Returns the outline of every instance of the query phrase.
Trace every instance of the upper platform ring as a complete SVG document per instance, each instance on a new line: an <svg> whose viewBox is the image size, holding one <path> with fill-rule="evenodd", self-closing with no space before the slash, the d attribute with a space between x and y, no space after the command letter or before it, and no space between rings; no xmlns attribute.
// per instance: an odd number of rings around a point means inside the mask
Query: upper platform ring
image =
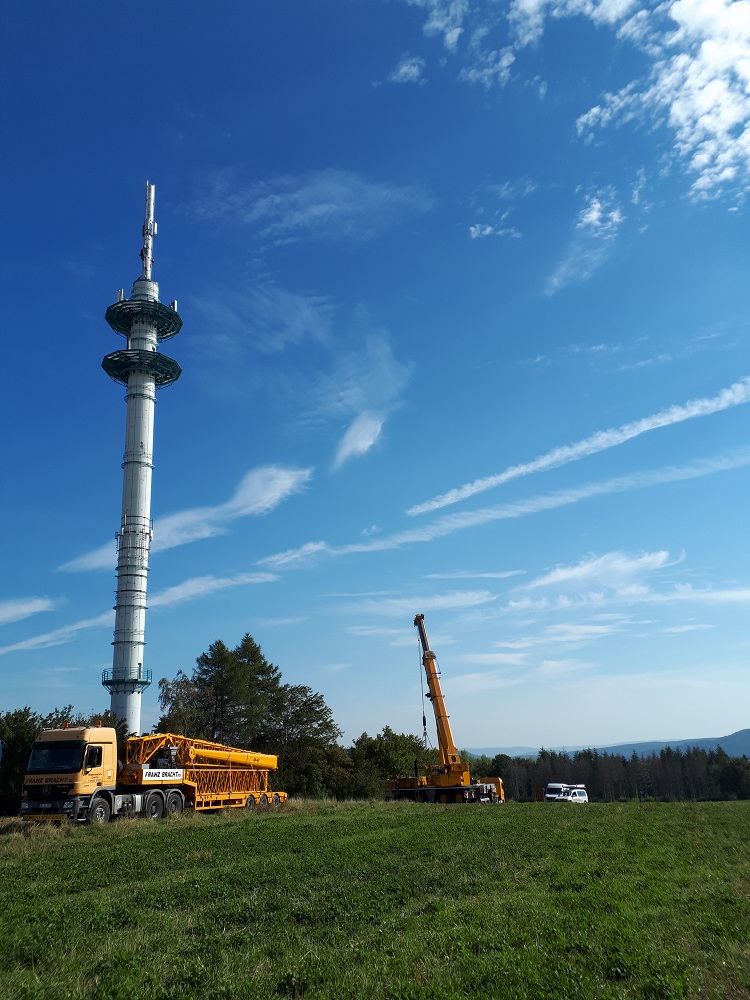
<svg viewBox="0 0 750 1000"><path fill-rule="evenodd" d="M125 299L108 307L105 314L105 320L116 333L129 337L133 323L138 320L146 320L154 324L158 342L167 339L177 334L182 326L182 321L177 311L157 301L141 299Z"/></svg>

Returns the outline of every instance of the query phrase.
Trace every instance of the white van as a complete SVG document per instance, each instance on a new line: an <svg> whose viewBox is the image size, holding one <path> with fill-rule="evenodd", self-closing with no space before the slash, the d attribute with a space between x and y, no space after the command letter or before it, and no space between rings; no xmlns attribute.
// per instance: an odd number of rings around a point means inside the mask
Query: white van
<svg viewBox="0 0 750 1000"><path fill-rule="evenodd" d="M545 802L567 802L588 804L588 796L584 785L581 784L573 785L561 783L551 783L546 786L545 793Z"/></svg>

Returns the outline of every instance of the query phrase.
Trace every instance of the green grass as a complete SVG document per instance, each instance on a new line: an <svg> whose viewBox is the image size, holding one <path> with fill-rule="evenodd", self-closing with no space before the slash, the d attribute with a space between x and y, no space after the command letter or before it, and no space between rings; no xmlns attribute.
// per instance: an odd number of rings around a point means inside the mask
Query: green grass
<svg viewBox="0 0 750 1000"><path fill-rule="evenodd" d="M0 994L1 998L133 1000L168 997L359 1000L458 1000L462 998L726 998L750 996L750 803L644 804L574 807L511 803L503 807L433 807L408 804L290 804L285 810L267 814L199 816L166 822L122 821L103 828L22 829L16 820L0 821Z"/></svg>

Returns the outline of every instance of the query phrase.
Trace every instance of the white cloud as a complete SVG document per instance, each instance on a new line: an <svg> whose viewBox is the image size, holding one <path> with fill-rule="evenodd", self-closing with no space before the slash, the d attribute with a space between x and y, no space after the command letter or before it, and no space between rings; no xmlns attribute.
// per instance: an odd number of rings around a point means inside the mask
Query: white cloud
<svg viewBox="0 0 750 1000"><path fill-rule="evenodd" d="M309 410L315 415L322 414L337 418L369 412L375 414L385 414L392 411L410 381L413 368L398 361L393 354L388 336L381 332L370 332L365 336L361 347L340 353L331 371L320 376L310 394Z"/></svg>
<svg viewBox="0 0 750 1000"><path fill-rule="evenodd" d="M411 378L411 366L400 363L394 356L387 332L372 329L364 309L357 310L349 328L338 338L331 330L335 307L323 296L291 294L267 283L245 294L230 293L197 304L208 326L208 361L237 374L240 391L263 393L284 413L295 412L295 425L315 426L334 419L339 426L343 417L348 424L342 440L337 445L334 467L369 450L377 442L387 417L400 403L400 396ZM272 363L263 366L258 355L271 356L301 345L306 341L322 349L316 365L311 352L306 352L304 365L295 366L293 355L282 369ZM206 349L203 345L195 356L200 370L206 369ZM215 527L200 523L201 538L217 532ZM111 545L102 556L111 565ZM282 400L290 400L290 406L282 407ZM222 373L221 384L226 386L226 377Z"/></svg>
<svg viewBox="0 0 750 1000"><path fill-rule="evenodd" d="M216 175L211 188L197 211L204 216L222 219L229 223L251 228L253 236L278 245L310 240L367 240L400 224L403 220L428 211L432 205L432 199L421 187L403 186L373 181L351 171L329 168L300 176L285 176L262 182L245 183L231 171Z"/></svg>
<svg viewBox="0 0 750 1000"><path fill-rule="evenodd" d="M277 577L269 573L254 572L237 574L221 578L208 575L189 579L154 594L148 601L148 608L171 607L199 597L237 586L256 585L275 581ZM23 640L0 648L0 655L19 651L48 648L64 644L73 640L79 632L100 627L114 627L115 611L108 611L93 618L81 620L46 633Z"/></svg>
<svg viewBox="0 0 750 1000"><path fill-rule="evenodd" d="M630 583L636 578L674 564L669 562L669 553L664 550L632 557L620 552L610 552L603 556L588 558L573 566L560 566L526 585L529 589L565 585L597 584L611 588L619 588Z"/></svg>
<svg viewBox="0 0 750 1000"><path fill-rule="evenodd" d="M312 476L312 469L287 468L278 466L264 466L250 471L244 476L231 499L225 504L215 509L219 517L235 518L268 513L289 497L302 491Z"/></svg>
<svg viewBox="0 0 750 1000"><path fill-rule="evenodd" d="M543 33L545 20L549 4L546 0L513 0L509 8L508 19L511 25L519 48L536 43Z"/></svg>
<svg viewBox="0 0 750 1000"><path fill-rule="evenodd" d="M406 512L411 515L427 513L450 505L518 478L558 467L622 444L645 433L696 418L711 415L750 401L750 377L746 376L721 391L716 396L698 398L683 404L676 404L649 416L603 431L598 431L586 438L572 444L560 446L529 462L510 467L502 472L453 489L430 500L411 507Z"/></svg>
<svg viewBox="0 0 750 1000"><path fill-rule="evenodd" d="M286 291L269 282L257 284L247 292L224 290L208 299L193 299L194 310L201 315L206 334L195 347L196 354L205 365L206 355L223 364L234 364L250 350L265 355L278 354L305 341L324 345L329 339L333 308L329 300L321 296L307 295Z"/></svg>
<svg viewBox="0 0 750 1000"><path fill-rule="evenodd" d="M166 607L171 607L199 597L204 597L209 594L239 586L256 585L275 581L277 577L273 574L256 572L238 574L226 577L216 577L209 575L189 579L155 594L148 600L149 608Z"/></svg>
<svg viewBox="0 0 750 1000"><path fill-rule="evenodd" d="M336 547L323 542L312 543L258 560L257 564L274 568L299 566L321 556L331 558L356 553L394 550L410 544L426 543L442 537L447 537L457 532L501 520L515 519L571 505L588 500L702 477L740 468L750 465L750 449L697 461L685 466L674 466L616 477L510 503L483 508L470 512L445 515L428 524L368 541L357 542Z"/></svg>
<svg viewBox="0 0 750 1000"><path fill-rule="evenodd" d="M336 552L326 542L309 542L297 548L288 550L268 556L258 560L258 565L270 567L274 569L281 569L289 567L298 567L306 565L312 562L322 555L326 555Z"/></svg>
<svg viewBox="0 0 750 1000"><path fill-rule="evenodd" d="M425 574L425 579L505 579L522 574L526 571L520 570L515 570L492 572L487 572L467 570L465 571L460 571L441 573L435 573Z"/></svg>
<svg viewBox="0 0 750 1000"><path fill-rule="evenodd" d="M402 619L414 614L414 608L421 608L420 613L437 610L451 610L471 608L486 604L495 600L495 596L487 591L452 591L441 595L432 595L428 597L368 598L347 605L346 611L373 614Z"/></svg>
<svg viewBox="0 0 750 1000"><path fill-rule="evenodd" d="M538 667L538 675L542 678L546 678L551 680L557 677L570 675L570 674L593 669L591 664L568 659L564 660L553 660L548 659L541 661Z"/></svg>
<svg viewBox="0 0 750 1000"><path fill-rule="evenodd" d="M163 551L223 533L226 529L226 525L239 518L267 514L289 497L302 491L312 477L312 470L274 466L264 466L250 471L244 476L232 497L223 504L190 509L165 516L155 522L152 552ZM108 544L74 559L59 568L66 571L77 571L106 568L111 570L115 564L115 543Z"/></svg>
<svg viewBox="0 0 750 1000"><path fill-rule="evenodd" d="M503 519L512 519L562 507L597 497L647 488L662 484L688 480L750 465L750 452L744 451L695 462L682 467L665 467L661 469L630 474L530 498L511 503L481 509L463 514L446 515L429 525L423 536L418 532L404 532L405 537L411 535L420 540L450 534L457 530Z"/></svg>
<svg viewBox="0 0 750 1000"><path fill-rule="evenodd" d="M348 421L347 428L336 449L334 466L339 467L350 458L364 454L372 448L379 439L387 417L401 405L401 397L411 378L412 366L402 364L394 357L388 336L381 332L370 332L365 337L360 348L340 353L330 371L320 375L308 394L307 411L300 419L318 423L322 418L339 420L344 416Z"/></svg>
<svg viewBox="0 0 750 1000"><path fill-rule="evenodd" d="M471 65L462 69L459 74L459 80L470 83L478 83L488 89L495 85L505 86L510 78L511 70L516 58L514 51L510 46L499 50L484 51L480 49L476 54Z"/></svg>
<svg viewBox="0 0 750 1000"><path fill-rule="evenodd" d="M344 631L348 634L361 638L383 638L396 640L395 644L399 644L404 636L404 630L401 628L396 628L385 626L363 625L353 625L345 627ZM409 635L409 642L412 643L412 637Z"/></svg>
<svg viewBox="0 0 750 1000"><path fill-rule="evenodd" d="M665 149L666 158L681 165L692 178L691 193L695 199L713 198L729 193L744 195L750 185L750 15L747 0L675 0L640 8L635 0L511 0L507 13L511 43L499 47L494 40L507 14L501 5L463 0L407 0L426 11L425 34L441 36L445 49L464 61L458 79L488 86L508 84L511 66L520 74L521 52L541 40L548 20L583 17L599 28L611 29L619 42L629 42L644 54L650 67L643 78L629 81L619 91L603 95L599 103L577 119L579 135L589 137L592 129L638 121L652 130L664 125L674 138ZM587 261L579 260L585 274L600 263L598 254L589 253ZM524 83L538 83L538 76Z"/></svg>
<svg viewBox="0 0 750 1000"><path fill-rule="evenodd" d="M563 623L550 626L544 631L544 642L555 642L579 644L584 644L596 639L606 638L623 631L623 622L610 622L605 624L585 623Z"/></svg>
<svg viewBox="0 0 750 1000"><path fill-rule="evenodd" d="M474 240L485 239L491 236L503 236L518 239L522 238L522 233L508 221L513 212L517 210L518 204L536 191L536 184L527 178L523 178L514 182L507 181L500 184L485 184L472 195L472 204L474 212L481 220L469 226L469 237ZM499 201L506 204L512 202L508 207L492 208L488 206ZM483 216L488 216L490 221L483 221Z"/></svg>
<svg viewBox="0 0 750 1000"><path fill-rule="evenodd" d="M545 291L548 296L554 294L569 284L589 280L610 255L612 243L624 221L624 217L612 189L605 189L589 196L575 223L572 238L562 259L556 266L547 283Z"/></svg>
<svg viewBox="0 0 750 1000"><path fill-rule="evenodd" d="M355 418L346 431L339 445L335 460L335 466L338 468L350 458L364 455L376 444L380 436L383 425L383 419L376 414L362 413Z"/></svg>
<svg viewBox="0 0 750 1000"><path fill-rule="evenodd" d="M728 605L745 604L750 602L750 588L745 587L716 589L712 588L695 588L689 585L676 586L673 591L659 594L649 594L649 600L655 603L699 603L709 605Z"/></svg>
<svg viewBox="0 0 750 1000"><path fill-rule="evenodd" d="M508 18L513 30L516 47L520 49L538 43L544 31L546 19L550 18L554 20L579 16L586 17L598 26L620 27L641 12L632 13L638 0L513 0L510 6Z"/></svg>
<svg viewBox="0 0 750 1000"><path fill-rule="evenodd" d="M505 688L523 683L528 678L522 674L510 674L501 670L469 673L443 679L443 687L446 693L455 696Z"/></svg>
<svg viewBox="0 0 750 1000"><path fill-rule="evenodd" d="M590 196L588 203L580 213L576 228L593 235L598 238L609 238L615 235L624 218L618 206L612 204L613 195L611 191L602 193Z"/></svg>
<svg viewBox="0 0 750 1000"><path fill-rule="evenodd" d="M603 587L597 591L580 592L574 596L558 595L554 598L533 599L529 598L511 599L500 610L507 613L527 615L554 612L567 612L586 608L601 609L608 606L662 605L701 604L707 607L743 605L750 602L750 588L745 587L729 588L695 588L689 585L676 585L672 589L659 592L646 585L639 584L611 591ZM662 631L673 631L666 628Z"/></svg>
<svg viewBox="0 0 750 1000"><path fill-rule="evenodd" d="M462 655L461 660L467 663L479 665L496 665L521 666L525 664L527 660L527 654L523 653L498 653L471 653Z"/></svg>
<svg viewBox="0 0 750 1000"><path fill-rule="evenodd" d="M19 598L15 599L7 599L0 601L0 626L23 620L36 614L52 610L56 608L56 602L48 598Z"/></svg>
<svg viewBox="0 0 750 1000"><path fill-rule="evenodd" d="M536 182L527 177L512 181L507 181L500 184L494 185L490 188L499 199L504 200L517 201L528 197L537 191L538 187Z"/></svg>
<svg viewBox="0 0 750 1000"><path fill-rule="evenodd" d="M469 234L472 239L480 239L494 234L495 231L493 226L486 224L477 224L469 227Z"/></svg>
<svg viewBox="0 0 750 1000"><path fill-rule="evenodd" d="M112 628L114 624L114 611L108 611L96 617L82 620L46 633L17 642L0 648L0 656L11 652L49 648L71 642L78 632L94 628L108 626Z"/></svg>
<svg viewBox="0 0 750 1000"><path fill-rule="evenodd" d="M101 546L58 567L60 571L71 572L106 569L112 571L116 565L116 543L112 541Z"/></svg>
<svg viewBox="0 0 750 1000"><path fill-rule="evenodd" d="M577 16L588 17L594 24L613 26L623 22L633 10L637 0L512 0L508 17L515 33L517 47L521 48L538 42L544 30L546 18L558 19Z"/></svg>
<svg viewBox="0 0 750 1000"><path fill-rule="evenodd" d="M422 85L426 82L423 76L425 65L425 60L421 57L405 55L394 70L387 77L388 82L396 84L415 84Z"/></svg>
<svg viewBox="0 0 750 1000"><path fill-rule="evenodd" d="M408 4L426 9L427 17L423 30L427 36L438 35L442 37L445 48L451 51L455 50L459 39L464 30L464 22L470 10L469 0L408 0Z"/></svg>
<svg viewBox="0 0 750 1000"><path fill-rule="evenodd" d="M469 234L471 239L482 239L491 236L507 236L518 239L522 238L522 234L514 227L510 226L505 226L502 223L498 224L477 224L469 226ZM509 213L505 213L503 218Z"/></svg>
<svg viewBox="0 0 750 1000"><path fill-rule="evenodd" d="M622 26L622 34L646 49L654 61L648 80L632 82L616 93L605 95L601 102L577 120L579 134L588 134L590 129L647 118L666 125L674 133L674 155L693 176L692 193L696 199L714 198L730 190L745 191L750 183L750 11L746 0L677 0Z"/></svg>

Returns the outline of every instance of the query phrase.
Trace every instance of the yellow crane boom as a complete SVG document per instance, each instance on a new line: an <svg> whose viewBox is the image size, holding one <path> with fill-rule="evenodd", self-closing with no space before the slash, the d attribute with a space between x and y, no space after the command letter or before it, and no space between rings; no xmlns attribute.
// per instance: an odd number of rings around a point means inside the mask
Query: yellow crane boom
<svg viewBox="0 0 750 1000"><path fill-rule="evenodd" d="M436 654L430 649L425 626L423 614L416 614L414 624L418 631L423 653L422 660L425 671L430 699L433 707L436 723L439 748L443 765L452 765L461 762L453 737L439 679Z"/></svg>

